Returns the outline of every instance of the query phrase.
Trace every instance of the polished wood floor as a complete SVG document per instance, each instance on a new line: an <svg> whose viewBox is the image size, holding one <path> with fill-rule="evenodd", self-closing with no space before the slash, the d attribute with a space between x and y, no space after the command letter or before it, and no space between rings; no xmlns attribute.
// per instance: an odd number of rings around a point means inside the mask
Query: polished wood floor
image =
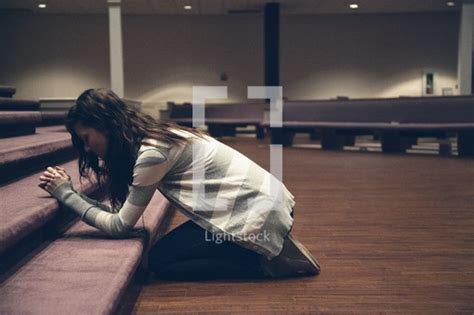
<svg viewBox="0 0 474 315"><path fill-rule="evenodd" d="M377 153L329 152L314 149L284 148L284 183L296 197L294 235L309 248L322 266L322 273L316 277L275 280L257 280L190 282L170 282L138 283L134 294L128 296L129 312L136 314L167 313L285 313L352 312L433 313L444 314L459 313L474 314L474 160L449 157L406 155L389 155ZM269 165L268 145L251 138L225 138L221 140L236 148L267 169ZM178 214L173 220L171 228L186 220Z"/></svg>

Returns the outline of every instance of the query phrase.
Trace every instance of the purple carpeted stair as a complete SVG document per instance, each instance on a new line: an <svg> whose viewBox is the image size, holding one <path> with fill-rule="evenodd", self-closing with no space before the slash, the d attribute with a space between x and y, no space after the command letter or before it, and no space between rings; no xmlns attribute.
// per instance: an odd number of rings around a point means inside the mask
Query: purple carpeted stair
<svg viewBox="0 0 474 315"><path fill-rule="evenodd" d="M42 111L41 114L42 119L40 125L43 126L59 125L59 124L63 125L64 124L67 113L68 112L62 111Z"/></svg>
<svg viewBox="0 0 474 315"><path fill-rule="evenodd" d="M0 86L0 138L10 137L28 134L35 134L35 128L41 121L41 116L39 111L40 107L40 103L35 100L21 100L12 98L16 91L16 89L9 87L4 87Z"/></svg>
<svg viewBox="0 0 474 315"><path fill-rule="evenodd" d="M55 164L74 158L75 154L71 142L69 133L65 132L65 127L61 126L51 126L49 127L39 127L36 134L8 138L0 140L0 174L1 172L0 184L12 179L13 178L23 176L32 172L44 163Z"/></svg>
<svg viewBox="0 0 474 315"><path fill-rule="evenodd" d="M0 86L0 138L11 137L28 134L35 134L35 126L47 126L64 124L66 113L65 111L44 111L40 112L40 102L36 100L25 100L12 98L16 91L16 89L11 87Z"/></svg>
<svg viewBox="0 0 474 315"><path fill-rule="evenodd" d="M41 115L39 111L0 111L0 138L11 137L30 134L35 134L35 128L41 121Z"/></svg>
<svg viewBox="0 0 474 315"><path fill-rule="evenodd" d="M49 194L37 186L39 182L39 177L43 171L40 171L27 177L9 184L0 188L0 196L2 196L2 210L0 213L0 254L27 235L33 232L55 216L59 209L57 203L54 198L49 197ZM86 194L93 192L95 188L92 184L85 181L80 185L78 180L77 161L73 161L60 165L68 170L73 179L73 186Z"/></svg>
<svg viewBox="0 0 474 315"><path fill-rule="evenodd" d="M144 237L137 232L137 237L120 240L109 238L99 231L80 222L76 224L66 231L63 236L51 243L26 263L15 273L5 280L0 289L0 314L112 314L117 308L126 288L139 264L148 245L147 239L155 235L163 219L168 207L168 203L164 197L157 192L144 214L145 229L148 236ZM142 228L142 218L136 225L137 229Z"/></svg>
<svg viewBox="0 0 474 315"><path fill-rule="evenodd" d="M39 111L40 107L40 103L38 101L30 100L22 100L5 97L0 97L0 111Z"/></svg>
<svg viewBox="0 0 474 315"><path fill-rule="evenodd" d="M38 128L36 134L0 139L0 259L0 314L111 314L116 311L122 296L148 248L163 230L169 203L158 191L137 224L133 237L125 239L113 239L96 229L82 223L69 209L65 209L46 192L38 187L39 177L47 166L62 165L72 177L74 188L86 194L94 194L91 198L98 199L103 197L95 184L85 181L79 183L78 167L70 137L63 125ZM0 111L0 120L11 126L26 120L37 126L41 118L40 112L23 111L19 112ZM63 122L64 113L50 115L52 124Z"/></svg>

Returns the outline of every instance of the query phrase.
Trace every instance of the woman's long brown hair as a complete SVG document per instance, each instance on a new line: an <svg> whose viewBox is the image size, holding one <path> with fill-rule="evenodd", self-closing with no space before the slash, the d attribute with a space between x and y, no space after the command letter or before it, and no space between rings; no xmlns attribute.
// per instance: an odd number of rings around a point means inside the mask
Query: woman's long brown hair
<svg viewBox="0 0 474 315"><path fill-rule="evenodd" d="M152 117L127 104L114 93L107 89L88 89L81 94L69 111L66 120L66 127L71 135L73 145L79 152L79 172L81 177L90 179L91 171L95 176L100 186L106 188L114 209L118 210L124 203L128 194L128 187L133 182L133 168L137 158L137 154L143 138L152 138L171 145L180 144L185 144L188 140L170 130L171 128L185 130L201 137L205 134L198 130L156 120ZM102 164L97 155L85 151L83 142L75 132L74 128L77 123L94 128L106 135L107 141L107 151Z"/></svg>

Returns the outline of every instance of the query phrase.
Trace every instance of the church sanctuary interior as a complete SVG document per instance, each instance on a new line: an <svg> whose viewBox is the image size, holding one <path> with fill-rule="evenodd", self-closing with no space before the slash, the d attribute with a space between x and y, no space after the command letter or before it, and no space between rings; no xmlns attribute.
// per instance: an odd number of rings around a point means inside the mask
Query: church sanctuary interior
<svg viewBox="0 0 474 315"><path fill-rule="evenodd" d="M474 52L474 1L450 0L0 0L0 314L250 314L388 313L407 314L474 314L474 308ZM84 90L110 88L124 103L162 123L201 131L247 157L274 178L279 179L293 196L291 235L316 259L320 269L316 275L269 277L223 277L196 279L162 279L150 271L152 247L193 217L161 189L156 190L128 237L115 237L85 222L87 210L81 217L38 185L50 165L65 169L78 196L107 204L109 195L106 186L80 177L80 153L65 125L68 113ZM243 191L245 184L223 172L221 187L232 184Z"/></svg>

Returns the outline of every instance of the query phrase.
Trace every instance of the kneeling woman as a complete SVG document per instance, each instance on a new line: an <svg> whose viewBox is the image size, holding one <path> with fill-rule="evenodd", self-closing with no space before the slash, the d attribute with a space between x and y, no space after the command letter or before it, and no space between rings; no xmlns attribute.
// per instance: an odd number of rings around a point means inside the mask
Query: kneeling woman
<svg viewBox="0 0 474 315"><path fill-rule="evenodd" d="M104 89L90 89L81 94L67 115L66 126L72 137L73 146L79 151L79 169L81 177L87 177L91 170L100 184L107 186L112 206L103 205L75 191L65 170L59 167L49 167L40 178L40 186L77 213L83 221L113 236L124 237L132 230L157 189L190 220L170 232L154 244L149 254L149 268L160 278L203 279L237 277L277 277L319 274L319 265L306 248L289 234L293 224L293 196L282 183L261 167L234 149L197 130L158 121L129 106L111 91Z"/></svg>

